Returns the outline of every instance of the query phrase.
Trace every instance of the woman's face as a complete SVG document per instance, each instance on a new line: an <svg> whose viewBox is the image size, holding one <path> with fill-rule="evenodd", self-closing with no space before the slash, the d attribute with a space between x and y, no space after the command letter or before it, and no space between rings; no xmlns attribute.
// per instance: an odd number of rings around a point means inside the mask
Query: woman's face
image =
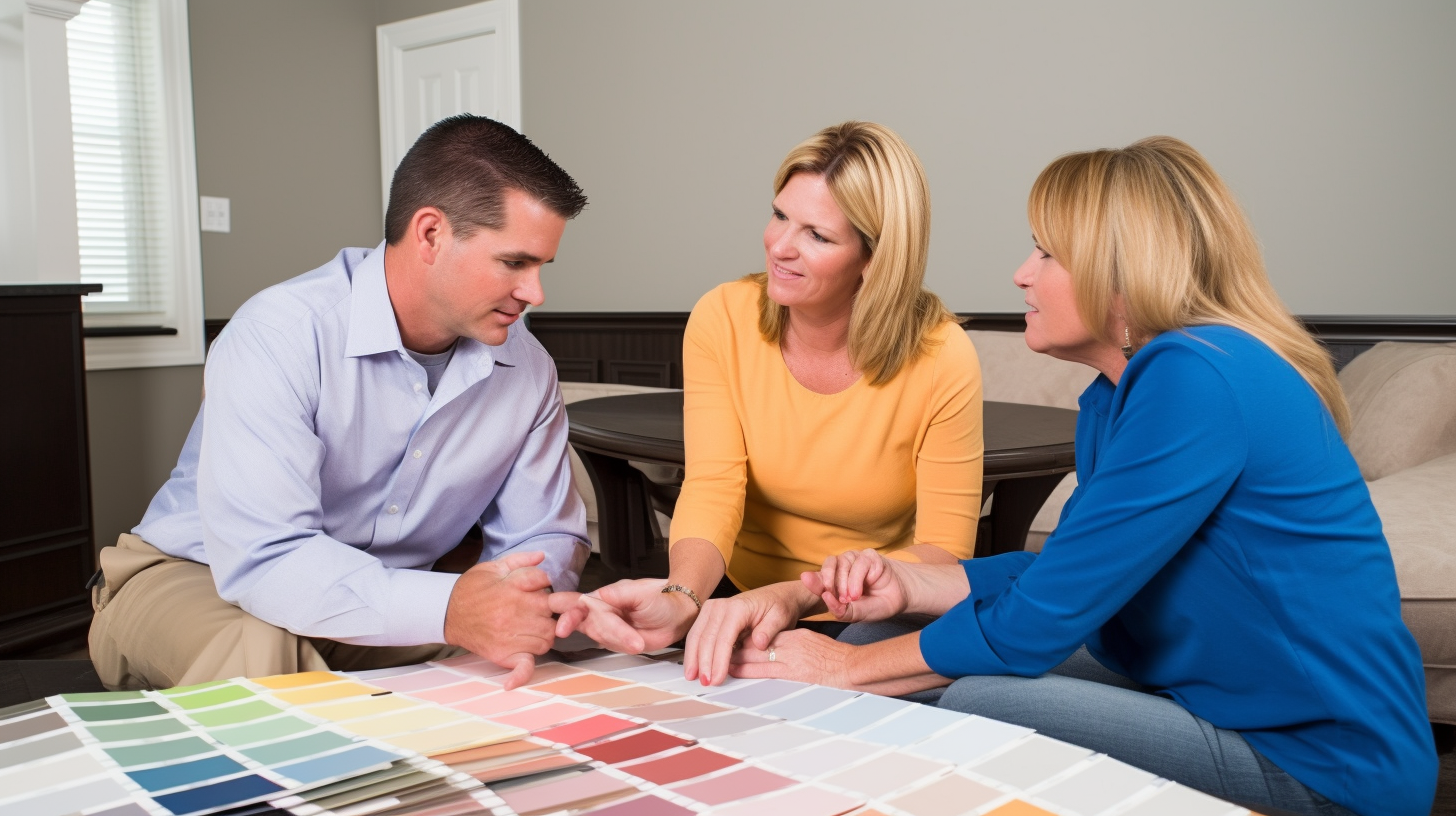
<svg viewBox="0 0 1456 816"><path fill-rule="evenodd" d="M1058 358L1096 366L1106 355L1107 346L1097 341L1084 323L1077 309L1070 272L1038 245L1013 276L1014 284L1023 290L1027 307L1025 341L1032 350Z"/></svg>
<svg viewBox="0 0 1456 816"><path fill-rule="evenodd" d="M796 173L773 200L773 213L764 233L768 297L776 303L793 308L849 310L869 259L861 238L835 201L822 175Z"/></svg>

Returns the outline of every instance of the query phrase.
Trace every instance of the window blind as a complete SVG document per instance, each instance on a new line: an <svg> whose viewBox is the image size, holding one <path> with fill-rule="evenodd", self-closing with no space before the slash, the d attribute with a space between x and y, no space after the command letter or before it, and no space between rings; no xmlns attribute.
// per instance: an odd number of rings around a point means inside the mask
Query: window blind
<svg viewBox="0 0 1456 816"><path fill-rule="evenodd" d="M139 323L166 320L171 298L168 174L166 162L157 18L154 0L89 0L67 26L75 153L81 281L104 284L103 292L85 298L87 316L134 317Z"/></svg>

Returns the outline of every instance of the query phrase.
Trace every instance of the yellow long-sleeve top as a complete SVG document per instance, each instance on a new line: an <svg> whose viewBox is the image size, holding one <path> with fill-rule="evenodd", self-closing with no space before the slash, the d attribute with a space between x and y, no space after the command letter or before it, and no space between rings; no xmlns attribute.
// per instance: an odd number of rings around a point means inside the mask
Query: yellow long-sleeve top
<svg viewBox="0 0 1456 816"><path fill-rule="evenodd" d="M700 299L688 321L684 345L686 479L672 521L670 542L696 537L712 542L722 554L730 577L741 590L796 579L802 571L817 570L826 557L853 549L875 548L888 555L917 543L938 546L959 559L971 558L981 505L983 442L980 366L965 331L948 321L934 332L934 345L885 384L871 387L863 377L843 392L826 395L809 391L791 375L778 345L766 342L758 330L758 285L748 280L721 285Z"/></svg>

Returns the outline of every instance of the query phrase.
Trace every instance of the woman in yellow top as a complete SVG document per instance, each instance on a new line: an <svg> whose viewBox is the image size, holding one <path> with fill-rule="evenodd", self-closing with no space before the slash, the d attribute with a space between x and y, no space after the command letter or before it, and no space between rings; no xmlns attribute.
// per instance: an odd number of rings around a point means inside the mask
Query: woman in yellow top
<svg viewBox="0 0 1456 816"><path fill-rule="evenodd" d="M949 564L971 557L980 508L983 446L980 371L973 347L941 300L923 287L930 219L928 188L919 160L895 133L877 124L849 122L823 130L791 151L776 173L772 214L764 233L766 271L716 288L698 302L687 325L684 347L686 477L671 527L669 579L623 581L586 596L563 592L552 598L562 637L578 627L605 645L629 653L661 648L687 635L686 677L716 684L726 677L732 645L746 632L763 644L801 617L825 611L822 601L796 579L841 552L871 548L894 559Z"/></svg>

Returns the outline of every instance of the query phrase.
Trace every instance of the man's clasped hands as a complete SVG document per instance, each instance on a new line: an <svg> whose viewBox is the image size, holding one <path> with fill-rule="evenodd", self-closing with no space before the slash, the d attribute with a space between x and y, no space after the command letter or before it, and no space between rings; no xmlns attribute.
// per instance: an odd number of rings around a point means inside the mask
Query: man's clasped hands
<svg viewBox="0 0 1456 816"><path fill-rule="evenodd" d="M774 584L729 597L704 600L700 611L693 599L683 592L662 592L666 579L623 580L589 593L550 591L551 579L539 568L541 553L520 553L477 565L463 574L451 595L445 619L446 639L512 670L505 680L506 689L529 681L536 656L550 650L555 640L579 631L613 651L635 654L664 648L685 638L684 676L710 686L720 684L730 675L745 678L779 678L850 687L850 679L837 677L849 664L846 653L854 647L809 630L793 628L801 618L826 612L843 622L872 622L919 610L912 604L913 586L924 582L936 568L887 559L870 549L828 557L819 571L802 573L800 581Z"/></svg>

